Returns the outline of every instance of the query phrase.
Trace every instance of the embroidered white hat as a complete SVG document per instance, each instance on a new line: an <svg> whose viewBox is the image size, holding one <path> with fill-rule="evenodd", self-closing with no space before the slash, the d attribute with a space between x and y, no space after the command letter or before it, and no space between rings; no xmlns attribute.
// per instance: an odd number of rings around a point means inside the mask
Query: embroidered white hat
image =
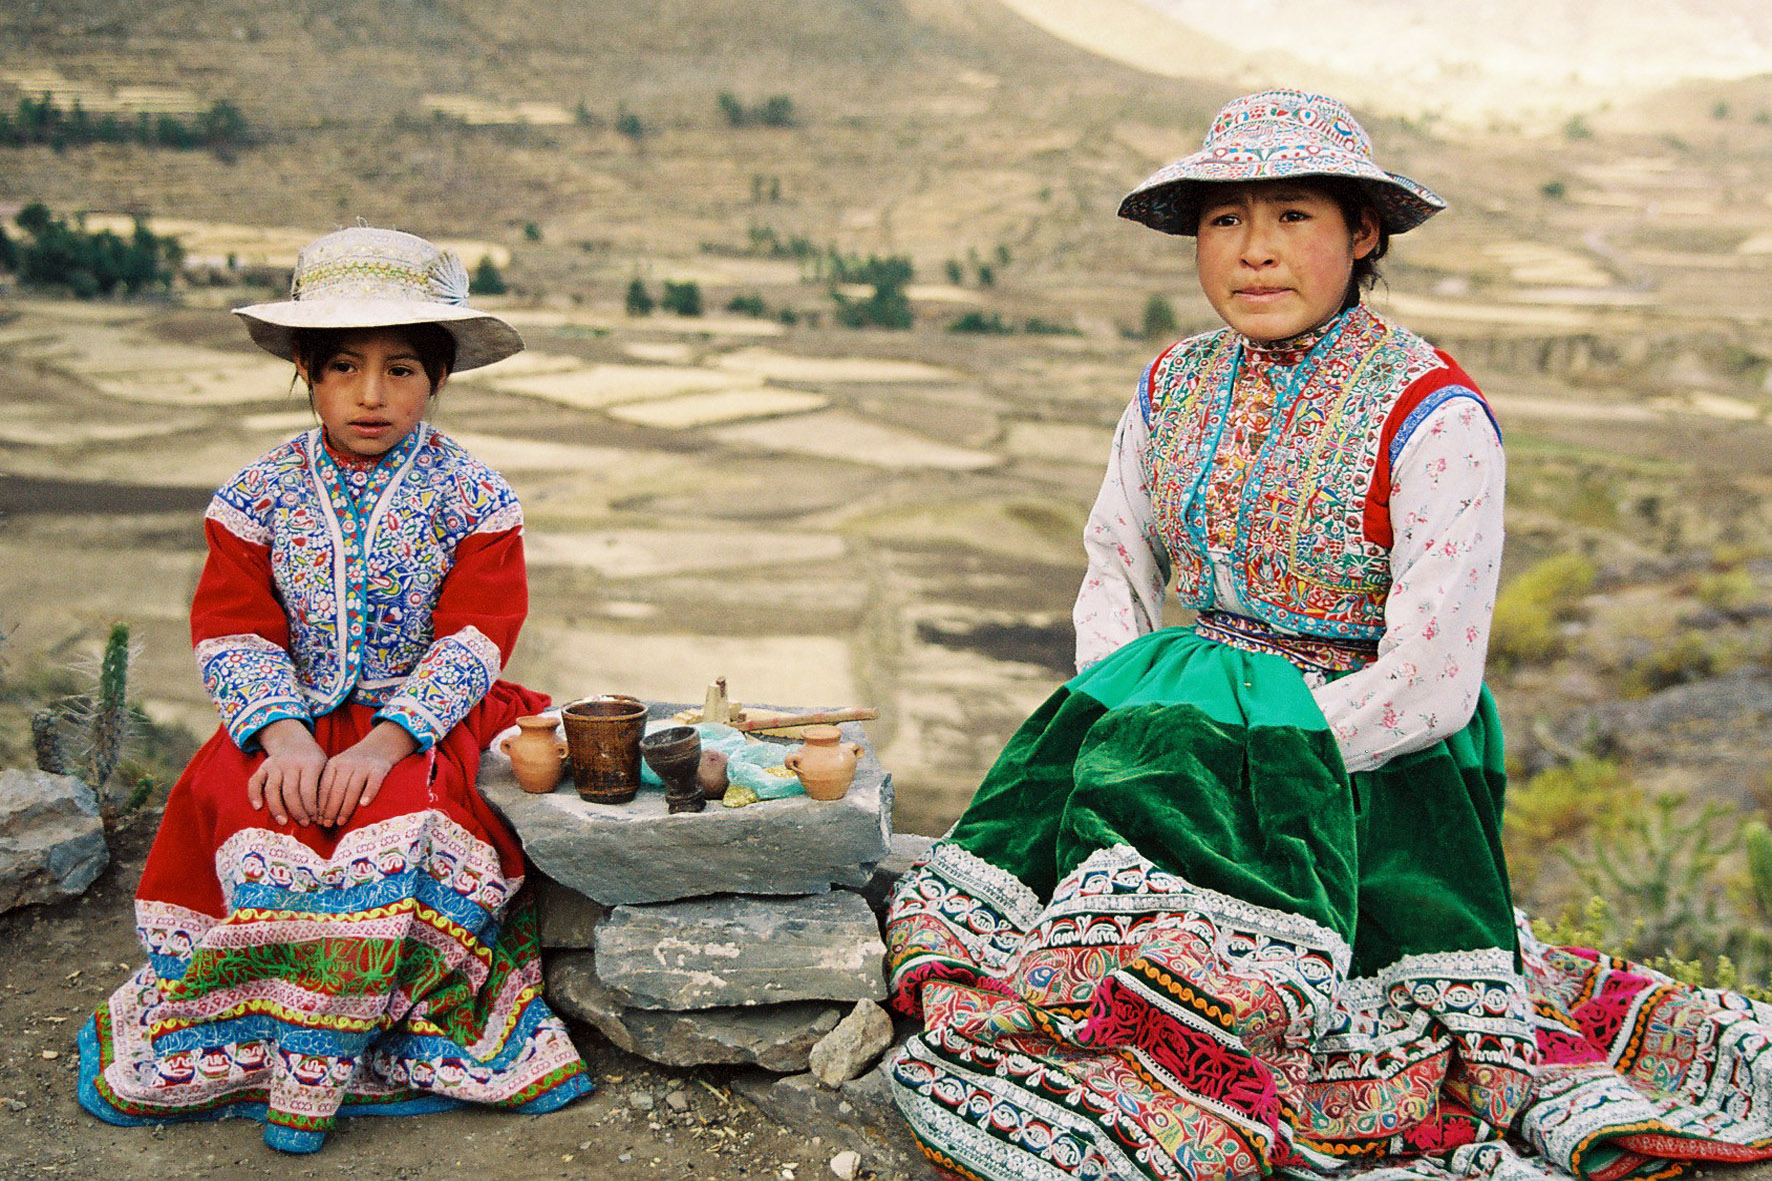
<svg viewBox="0 0 1772 1181"><path fill-rule="evenodd" d="M1270 90L1231 101L1219 111L1199 151L1159 170L1134 189L1122 202L1118 214L1167 233L1194 235L1204 185L1315 176L1347 177L1359 182L1376 203L1383 226L1390 234L1406 233L1445 207L1445 200L1410 178L1383 170L1373 161L1371 140L1346 106L1331 97L1292 90Z"/></svg>
<svg viewBox="0 0 1772 1181"><path fill-rule="evenodd" d="M453 371L473 369L507 358L525 347L517 331L495 315L468 306L469 277L460 257L412 234L361 225L327 234L304 247L296 259L289 300L234 309L259 347L285 360L293 360L293 329L365 329L434 322L454 336L458 348Z"/></svg>

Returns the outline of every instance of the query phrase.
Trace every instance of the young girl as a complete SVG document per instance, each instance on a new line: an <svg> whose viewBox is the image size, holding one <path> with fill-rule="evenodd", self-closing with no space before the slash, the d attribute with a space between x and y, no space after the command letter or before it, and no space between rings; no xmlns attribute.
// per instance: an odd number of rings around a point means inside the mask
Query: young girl
<svg viewBox="0 0 1772 1181"><path fill-rule="evenodd" d="M1080 672L1017 731L951 833L898 885L886 932L894 1002L926 1023L890 1065L896 1098L932 1161L956 1177L1218 1178L1403 1165L1410 1177L1565 1170L1597 1178L1671 1175L1687 1160L1772 1156L1772 1026L1744 1000L1685 992L1604 956L1539 947L1517 933L1500 838L1504 775L1500 728L1481 678L1502 542L1503 450L1488 405L1453 360L1360 302L1390 241L1444 208L1434 193L1373 163L1368 138L1343 105L1322 96L1275 90L1228 103L1198 152L1154 174L1123 202L1121 215L1193 239L1199 283L1226 327L1175 344L1147 368L1123 417L1085 539L1089 564L1075 608ZM1162 628L1164 589L1171 584L1194 625ZM1528 1164L1502 1140L1512 1131L1537 1154Z"/></svg>
<svg viewBox="0 0 1772 1181"><path fill-rule="evenodd" d="M126 1126L242 1114L265 1120L267 1144L289 1152L316 1151L338 1115L412 1113L472 1102L542 1113L592 1089L582 1061L541 996L541 971L530 908L514 900L525 873L520 845L473 789L481 750L517 716L545 708L547 698L498 678L527 612L521 507L504 479L423 420L450 374L508 357L524 345L503 320L467 306L468 277L459 259L412 235L362 226L321 237L298 256L289 301L237 309L256 344L295 364L320 425L252 462L218 491L205 517L208 557L191 607L198 666L223 722L173 788L136 897L138 928L149 962L101 1007L81 1033L80 1102L101 1119Z"/></svg>

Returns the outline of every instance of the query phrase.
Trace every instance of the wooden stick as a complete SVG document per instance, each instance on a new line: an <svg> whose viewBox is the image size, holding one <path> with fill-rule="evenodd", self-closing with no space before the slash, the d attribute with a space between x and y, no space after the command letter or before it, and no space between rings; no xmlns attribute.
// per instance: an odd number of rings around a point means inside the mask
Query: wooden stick
<svg viewBox="0 0 1772 1181"><path fill-rule="evenodd" d="M829 724L850 721L862 721L878 719L878 709L859 707L823 711L796 715L760 716L730 723L736 729L742 732L781 729L820 724Z"/></svg>

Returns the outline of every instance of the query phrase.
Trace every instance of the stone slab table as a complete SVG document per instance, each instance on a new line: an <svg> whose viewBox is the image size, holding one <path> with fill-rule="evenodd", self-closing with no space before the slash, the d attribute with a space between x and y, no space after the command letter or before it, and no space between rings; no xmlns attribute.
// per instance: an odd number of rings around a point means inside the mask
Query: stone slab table
<svg viewBox="0 0 1772 1181"><path fill-rule="evenodd" d="M892 782L857 722L841 726L845 740L861 743L864 749L851 790L838 801L815 801L801 795L731 809L711 800L705 812L669 814L662 788L643 786L634 800L620 806L594 803L580 799L568 774L553 792L529 795L518 787L503 755L487 753L477 783L484 798L515 830L532 862L550 878L606 906L658 902L718 893L801 895L825 892L835 885L858 889L868 885L874 866L889 855ZM649 716L662 720L688 706L653 702Z"/></svg>

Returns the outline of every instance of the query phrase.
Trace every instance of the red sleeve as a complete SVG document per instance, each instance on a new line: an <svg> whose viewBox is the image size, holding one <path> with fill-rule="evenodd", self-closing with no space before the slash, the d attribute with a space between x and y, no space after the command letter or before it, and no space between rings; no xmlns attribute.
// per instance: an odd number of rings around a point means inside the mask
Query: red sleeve
<svg viewBox="0 0 1772 1181"><path fill-rule="evenodd" d="M282 603L277 597L271 572L269 547L241 539L211 518L203 525L209 552L192 601L191 630L193 646L221 636L256 634L287 651L289 641L289 625Z"/></svg>
<svg viewBox="0 0 1772 1181"><path fill-rule="evenodd" d="M527 585L522 530L517 528L490 534L473 534L456 547L454 565L443 580L433 614L434 634L439 640L472 626L495 643L504 662L510 658L527 613Z"/></svg>

